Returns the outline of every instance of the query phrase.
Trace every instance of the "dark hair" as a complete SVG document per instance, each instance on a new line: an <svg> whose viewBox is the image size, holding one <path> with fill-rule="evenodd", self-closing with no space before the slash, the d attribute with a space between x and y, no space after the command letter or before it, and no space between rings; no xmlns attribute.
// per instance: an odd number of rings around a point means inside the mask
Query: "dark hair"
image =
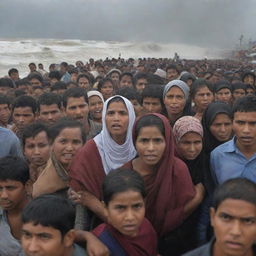
<svg viewBox="0 0 256 256"><path fill-rule="evenodd" d="M29 167L28 165L22 158L13 156L5 156L7 157L0 158L0 180L12 180L21 182L24 186L26 183L29 179Z"/></svg>
<svg viewBox="0 0 256 256"><path fill-rule="evenodd" d="M9 76L14 73L18 73L18 70L15 68L11 68L8 72L8 74Z"/></svg>
<svg viewBox="0 0 256 256"><path fill-rule="evenodd" d="M29 79L24 78L22 79L21 79L15 82L15 83L18 89L19 86L26 85L31 85L29 81L27 80Z"/></svg>
<svg viewBox="0 0 256 256"><path fill-rule="evenodd" d="M77 88L70 88L64 92L63 97L63 105L65 109L67 106L68 98L74 97L72 98L78 98L83 97L86 103L90 102L88 100L87 92L83 89L79 87L75 87Z"/></svg>
<svg viewBox="0 0 256 256"><path fill-rule="evenodd" d="M55 93L43 93L43 94L39 96L38 101L38 109L40 112L40 105L46 105L48 106L53 104L57 104L57 105L60 110L62 105L62 100L61 96Z"/></svg>
<svg viewBox="0 0 256 256"><path fill-rule="evenodd" d="M139 79L146 79L147 80L148 79L148 75L145 73L137 73L134 77L134 84L136 84Z"/></svg>
<svg viewBox="0 0 256 256"><path fill-rule="evenodd" d="M14 101L12 105L12 110L16 109L14 108L23 107L29 107L31 108L33 113L35 114L37 110L37 105L36 101L33 97L26 95L22 95L18 97L14 100Z"/></svg>
<svg viewBox="0 0 256 256"><path fill-rule="evenodd" d="M86 140L86 136L83 128L81 123L78 121L65 117L59 120L52 126L50 128L49 132L51 143L53 143L56 138L61 132L63 130L66 128L79 128L81 132L81 137L84 144Z"/></svg>
<svg viewBox="0 0 256 256"><path fill-rule="evenodd" d="M108 204L111 200L115 194L125 192L130 190L135 191L140 193L143 198L145 198L146 194L146 192L143 178L137 172L132 170L119 168L120 169L113 170L105 177L102 188L103 190L103 199L105 204L108 205Z"/></svg>
<svg viewBox="0 0 256 256"><path fill-rule="evenodd" d="M75 218L75 209L73 205L72 205L70 201L62 197L54 195L44 195L36 198L31 201L27 204L23 210L22 215L22 223L28 223L32 222L34 226L35 225L40 225L53 228L59 230L63 238L67 232L74 228Z"/></svg>
<svg viewBox="0 0 256 256"><path fill-rule="evenodd" d="M235 102L233 108L233 115L237 112L256 112L256 96L246 96L241 98L240 98L236 101Z"/></svg>
<svg viewBox="0 0 256 256"><path fill-rule="evenodd" d="M43 83L43 79L42 75L39 75L41 74L34 72L36 73L32 73L28 75L27 79L30 81L33 79L36 79L42 83Z"/></svg>
<svg viewBox="0 0 256 256"><path fill-rule="evenodd" d="M256 184L253 182L247 179L243 178L235 178L227 181L220 185L215 191L213 199L213 207L214 207L216 211L218 207L223 201L227 199L231 199L242 200L250 203L256 206Z"/></svg>
<svg viewBox="0 0 256 256"><path fill-rule="evenodd" d="M134 83L134 81L133 74L129 72L125 72L121 74L120 77L120 82L124 76L129 76L131 79L133 85Z"/></svg>
<svg viewBox="0 0 256 256"><path fill-rule="evenodd" d="M108 102L107 107L108 110L109 105L114 102L122 102L125 106L126 108L126 105L124 101L119 95L116 95Z"/></svg>
<svg viewBox="0 0 256 256"><path fill-rule="evenodd" d="M0 94L0 104L7 104L8 106L9 109L10 107L11 102L9 98L2 94Z"/></svg>
<svg viewBox="0 0 256 256"><path fill-rule="evenodd" d="M51 92L57 90L62 90L63 88L63 90L67 89L66 83L61 81L59 81L55 83L51 86Z"/></svg>
<svg viewBox="0 0 256 256"><path fill-rule="evenodd" d="M86 74L82 74L78 75L76 82L79 83L80 78L86 78L88 81L91 86L91 84L92 82L90 77Z"/></svg>
<svg viewBox="0 0 256 256"><path fill-rule="evenodd" d="M169 65L166 67L166 72L171 69L172 69L176 70L179 74L180 72L177 66L173 64Z"/></svg>
<svg viewBox="0 0 256 256"><path fill-rule="evenodd" d="M0 78L0 87L6 87L13 88L14 87L13 84L12 80L9 78Z"/></svg>
<svg viewBox="0 0 256 256"><path fill-rule="evenodd" d="M250 71L247 71L243 73L242 75L242 79L243 83L246 76L250 76L253 77L253 78L255 82L256 77L254 73Z"/></svg>
<svg viewBox="0 0 256 256"><path fill-rule="evenodd" d="M206 87L213 93L213 89L212 86L207 80L203 79L199 79L195 80L192 84L190 94L192 99L193 98L194 98L199 89Z"/></svg>
<svg viewBox="0 0 256 256"><path fill-rule="evenodd" d="M68 63L66 62L61 62L61 64L60 65L66 68L68 68Z"/></svg>
<svg viewBox="0 0 256 256"><path fill-rule="evenodd" d="M41 132L46 132L48 138L50 137L49 135L49 131L47 126L42 123L38 122L35 122L25 127L22 134L22 144L24 148L26 142L26 138L27 139L32 137L33 138Z"/></svg>
<svg viewBox="0 0 256 256"><path fill-rule="evenodd" d="M129 100L137 100L138 103L141 104L141 97L134 88L126 87L122 88L120 88L117 92L117 94L122 96L128 99Z"/></svg>
<svg viewBox="0 0 256 256"><path fill-rule="evenodd" d="M101 79L98 83L98 89L100 92L105 83L110 82L112 85L114 89L114 85L113 82L110 78L106 77L108 78Z"/></svg>
<svg viewBox="0 0 256 256"><path fill-rule="evenodd" d="M148 114L143 116L137 121L137 122L134 128L134 140L135 142L137 138L141 129L141 128L146 127L157 127L163 136L165 137L165 130L163 122L158 116L152 114Z"/></svg>
<svg viewBox="0 0 256 256"><path fill-rule="evenodd" d="M52 79L54 78L57 79L59 82L61 79L61 75L59 71L55 70L53 71L51 71L48 76L51 80Z"/></svg>
<svg viewBox="0 0 256 256"><path fill-rule="evenodd" d="M29 66L31 66L32 65L36 67L36 64L34 63L29 63L28 67Z"/></svg>
<svg viewBox="0 0 256 256"><path fill-rule="evenodd" d="M22 95L26 95L27 94L24 90L18 89L17 88L14 92L14 94L15 98L16 98Z"/></svg>

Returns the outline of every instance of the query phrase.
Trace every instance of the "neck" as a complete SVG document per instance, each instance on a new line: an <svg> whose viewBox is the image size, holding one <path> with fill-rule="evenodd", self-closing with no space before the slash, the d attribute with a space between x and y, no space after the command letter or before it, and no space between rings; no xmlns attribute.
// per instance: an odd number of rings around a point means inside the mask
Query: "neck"
<svg viewBox="0 0 256 256"><path fill-rule="evenodd" d="M87 136L90 131L90 127L89 122L87 117L84 122L84 127L85 133Z"/></svg>
<svg viewBox="0 0 256 256"><path fill-rule="evenodd" d="M29 201L29 199L27 195L22 202L13 209L5 211L7 212L7 216L17 216L21 214L24 208L27 204Z"/></svg>
<svg viewBox="0 0 256 256"><path fill-rule="evenodd" d="M238 148L244 155L248 160L252 155L254 155L256 152L256 143L255 145L251 145L245 146L240 144L238 140L237 139L236 144Z"/></svg>
<svg viewBox="0 0 256 256"><path fill-rule="evenodd" d="M125 143L125 137L123 136L112 136L112 138L117 144L121 145Z"/></svg>
<svg viewBox="0 0 256 256"><path fill-rule="evenodd" d="M177 114L172 114L168 113L168 118L171 123L174 123L178 118L182 116L182 112Z"/></svg>
<svg viewBox="0 0 256 256"><path fill-rule="evenodd" d="M153 173L156 168L156 166L149 165L145 164L139 157L135 159L134 159L132 163L133 165L133 169L139 173L142 177L150 174Z"/></svg>

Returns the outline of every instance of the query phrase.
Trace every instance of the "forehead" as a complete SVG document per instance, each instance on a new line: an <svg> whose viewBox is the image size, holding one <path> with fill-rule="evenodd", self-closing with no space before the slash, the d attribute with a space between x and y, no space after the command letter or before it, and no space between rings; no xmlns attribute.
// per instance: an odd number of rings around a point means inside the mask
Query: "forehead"
<svg viewBox="0 0 256 256"><path fill-rule="evenodd" d="M33 136L29 137L25 139L25 143L31 143L44 140L48 140L48 137L46 132L44 131L42 131Z"/></svg>
<svg viewBox="0 0 256 256"><path fill-rule="evenodd" d="M86 103L85 99L82 95L81 97L69 97L67 100L67 105L79 104L83 104Z"/></svg>
<svg viewBox="0 0 256 256"><path fill-rule="evenodd" d="M45 111L50 111L58 109L59 111L59 108L57 104L55 103L56 104L46 105L40 105L40 112Z"/></svg>
<svg viewBox="0 0 256 256"><path fill-rule="evenodd" d="M228 88L221 88L221 89L217 91L217 93L224 92L228 92L232 91Z"/></svg>
<svg viewBox="0 0 256 256"><path fill-rule="evenodd" d="M254 112L235 112L234 115L234 121L237 120L252 122L256 122L256 111Z"/></svg>
<svg viewBox="0 0 256 256"><path fill-rule="evenodd" d="M161 103L159 98L149 97L145 97L143 100L143 102L151 102L154 103L152 102L157 103Z"/></svg>
<svg viewBox="0 0 256 256"><path fill-rule="evenodd" d="M99 96L95 95L90 97L89 98L89 102L102 102L103 104L102 100Z"/></svg>
<svg viewBox="0 0 256 256"><path fill-rule="evenodd" d="M35 235L43 233L50 234L51 234L53 238L55 237L57 239L61 239L61 232L58 230L52 227L48 226L44 226L40 224L35 225L33 222L23 223L22 229Z"/></svg>
<svg viewBox="0 0 256 256"><path fill-rule="evenodd" d="M8 186L23 186L23 183L19 181L7 179L8 180L1 180L0 178L0 185L1 187Z"/></svg>
<svg viewBox="0 0 256 256"><path fill-rule="evenodd" d="M143 198L140 192L132 190L129 190L127 191L116 193L113 195L110 201L112 203L116 203L124 205L124 204L128 204L133 203L139 200L139 201L143 200Z"/></svg>
<svg viewBox="0 0 256 256"><path fill-rule="evenodd" d="M79 137L80 139L82 135L81 134L81 129L78 127L68 127L63 129L59 132L59 133L57 137L71 138L71 139Z"/></svg>
<svg viewBox="0 0 256 256"><path fill-rule="evenodd" d="M221 202L217 209L217 212L224 212L231 215L232 216L240 218L247 217L256 217L256 205L252 203L243 200L233 199L225 199L225 200Z"/></svg>
<svg viewBox="0 0 256 256"><path fill-rule="evenodd" d="M18 113L16 114L20 113L18 114L32 113L33 114L32 108L28 106L24 106L26 107L18 107L14 108L13 113Z"/></svg>
<svg viewBox="0 0 256 256"><path fill-rule="evenodd" d="M123 109L127 110L127 109L123 101L120 101L116 102L111 102L108 106L107 110L111 110L110 109L112 110L117 109Z"/></svg>
<svg viewBox="0 0 256 256"><path fill-rule="evenodd" d="M202 140L202 139L201 135L200 135L197 133L193 131L190 131L188 132L181 137L180 141L191 141L198 140Z"/></svg>

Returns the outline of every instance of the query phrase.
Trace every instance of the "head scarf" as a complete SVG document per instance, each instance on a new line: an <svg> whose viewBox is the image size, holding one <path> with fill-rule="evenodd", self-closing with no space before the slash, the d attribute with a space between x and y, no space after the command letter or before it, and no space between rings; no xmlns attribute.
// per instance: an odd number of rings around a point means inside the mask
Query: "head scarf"
<svg viewBox="0 0 256 256"><path fill-rule="evenodd" d="M218 114L225 114L231 118L232 120L232 111L231 107L227 104L223 102L213 102L208 105L208 106L203 115L202 119L202 123L204 131L204 149L207 154L209 154L212 150L218 146L224 142L222 142L218 141L212 134L210 130L210 127L214 120Z"/></svg>
<svg viewBox="0 0 256 256"><path fill-rule="evenodd" d="M132 131L133 125L135 121L135 115L134 108L132 104L129 100L121 96L117 95L110 98L104 103L102 115L102 121L103 127L101 133L97 135L94 139L101 157L101 158L105 173L108 174L112 170L118 168L135 157L136 155L136 151L133 145L132 138ZM129 125L128 125L126 138L124 144L120 145L113 140L107 128L106 123L106 114L109 102L113 99L118 97L123 100L126 107L128 111L129 117Z"/></svg>
<svg viewBox="0 0 256 256"><path fill-rule="evenodd" d="M104 99L102 94L98 91L94 90L90 91L87 92L88 98L89 98L93 96L98 96L102 101L104 104Z"/></svg>
<svg viewBox="0 0 256 256"><path fill-rule="evenodd" d="M183 116L175 122L173 129L173 133L177 143L178 143L183 136L187 133L190 132L194 132L198 134L202 137L203 137L203 128L200 122L197 118L190 116Z"/></svg>
<svg viewBox="0 0 256 256"><path fill-rule="evenodd" d="M164 98L168 91L174 86L175 86L181 89L185 96L185 99L188 100L189 96L189 92L190 90L187 84L184 82L180 80L174 80L170 81L164 88L163 97Z"/></svg>
<svg viewBox="0 0 256 256"><path fill-rule="evenodd" d="M185 204L193 198L194 194L194 188L187 168L184 162L174 156L174 139L172 133L171 127L166 117L160 114L148 114L156 116L162 120L164 126L166 147L162 157L155 169L150 175L144 176L144 179L147 193L146 200L146 217L149 219L159 235L163 235L166 234L174 229L182 223L184 217L183 212ZM134 126L133 137L134 141L136 141L136 137L135 133L139 118Z"/></svg>

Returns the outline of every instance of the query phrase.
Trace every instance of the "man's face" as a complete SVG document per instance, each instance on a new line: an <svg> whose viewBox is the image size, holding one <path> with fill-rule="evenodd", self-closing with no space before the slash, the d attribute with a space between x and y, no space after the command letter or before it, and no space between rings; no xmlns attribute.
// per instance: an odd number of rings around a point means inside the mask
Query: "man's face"
<svg viewBox="0 0 256 256"><path fill-rule="evenodd" d="M42 121L49 125L51 125L55 123L60 117L61 119L62 113L57 104L52 104L50 105L40 105L39 118Z"/></svg>
<svg viewBox="0 0 256 256"><path fill-rule="evenodd" d="M32 64L28 66L30 67L29 68L31 72L37 71L36 70L36 66L33 64Z"/></svg>
<svg viewBox="0 0 256 256"><path fill-rule="evenodd" d="M216 253L216 255L226 255L239 256L252 255L252 247L255 241L256 237L256 205L242 200L232 199L226 199L218 206L217 210L211 209L211 224L214 230L216 241L214 245L214 250Z"/></svg>
<svg viewBox="0 0 256 256"><path fill-rule="evenodd" d="M137 92L142 93L142 92L147 85L147 79L143 78L139 79L138 79L135 86L137 91Z"/></svg>
<svg viewBox="0 0 256 256"><path fill-rule="evenodd" d="M14 72L10 74L10 78L14 81L18 81L19 79L19 73L18 72Z"/></svg>
<svg viewBox="0 0 256 256"><path fill-rule="evenodd" d="M249 147L253 147L253 149L256 145L256 112L235 112L234 114L233 125L233 129L235 134L237 138L237 145L241 147L242 148Z"/></svg>
<svg viewBox="0 0 256 256"><path fill-rule="evenodd" d="M89 109L88 105L83 96L82 97L76 98L73 97L69 97L67 101L67 105L65 111L67 116L71 118L80 121L82 124L87 119L89 111Z"/></svg>
<svg viewBox="0 0 256 256"><path fill-rule="evenodd" d="M14 123L19 130L23 129L23 128L29 124L31 124L35 119L35 115L32 110L31 107L16 107L18 108L14 108L12 116L13 120Z"/></svg>
<svg viewBox="0 0 256 256"><path fill-rule="evenodd" d="M248 76L245 76L244 81L244 83L249 84L254 86L255 80L254 82L254 77L250 75L246 75Z"/></svg>
<svg viewBox="0 0 256 256"><path fill-rule="evenodd" d="M60 231L52 227L48 226L43 226L40 224L35 225L33 222L23 223L22 230L21 244L26 256L60 256L69 255L68 250L71 250L73 242L73 237L70 236L69 231L63 238Z"/></svg>
<svg viewBox="0 0 256 256"><path fill-rule="evenodd" d="M166 77L167 81L171 81L176 79L177 78L179 74L176 69L174 69L170 68L172 69L168 69L166 73Z"/></svg>
<svg viewBox="0 0 256 256"><path fill-rule="evenodd" d="M131 87L132 89L133 85L131 76L127 75L125 75L121 78L120 83L120 88L129 87Z"/></svg>
<svg viewBox="0 0 256 256"><path fill-rule="evenodd" d="M36 135L34 137L26 138L24 148L24 154L27 160L34 165L38 167L44 165L48 161L50 152L50 146L49 142L48 137L45 131L41 131Z"/></svg>
<svg viewBox="0 0 256 256"><path fill-rule="evenodd" d="M33 87L38 86L42 86L42 82L35 78L32 78L30 81L30 82L32 86Z"/></svg>
<svg viewBox="0 0 256 256"><path fill-rule="evenodd" d="M10 119L11 112L9 107L8 104L0 104L0 125L2 125L6 126L8 123L9 117Z"/></svg>
<svg viewBox="0 0 256 256"><path fill-rule="evenodd" d="M160 99L158 98L145 97L143 100L143 101L142 105L145 111L149 113L161 113L162 109L162 107Z"/></svg>
<svg viewBox="0 0 256 256"><path fill-rule="evenodd" d="M8 211L9 210L21 209L27 199L27 195L25 185L19 181L12 180L6 179L8 180L0 180L0 205L3 209Z"/></svg>

